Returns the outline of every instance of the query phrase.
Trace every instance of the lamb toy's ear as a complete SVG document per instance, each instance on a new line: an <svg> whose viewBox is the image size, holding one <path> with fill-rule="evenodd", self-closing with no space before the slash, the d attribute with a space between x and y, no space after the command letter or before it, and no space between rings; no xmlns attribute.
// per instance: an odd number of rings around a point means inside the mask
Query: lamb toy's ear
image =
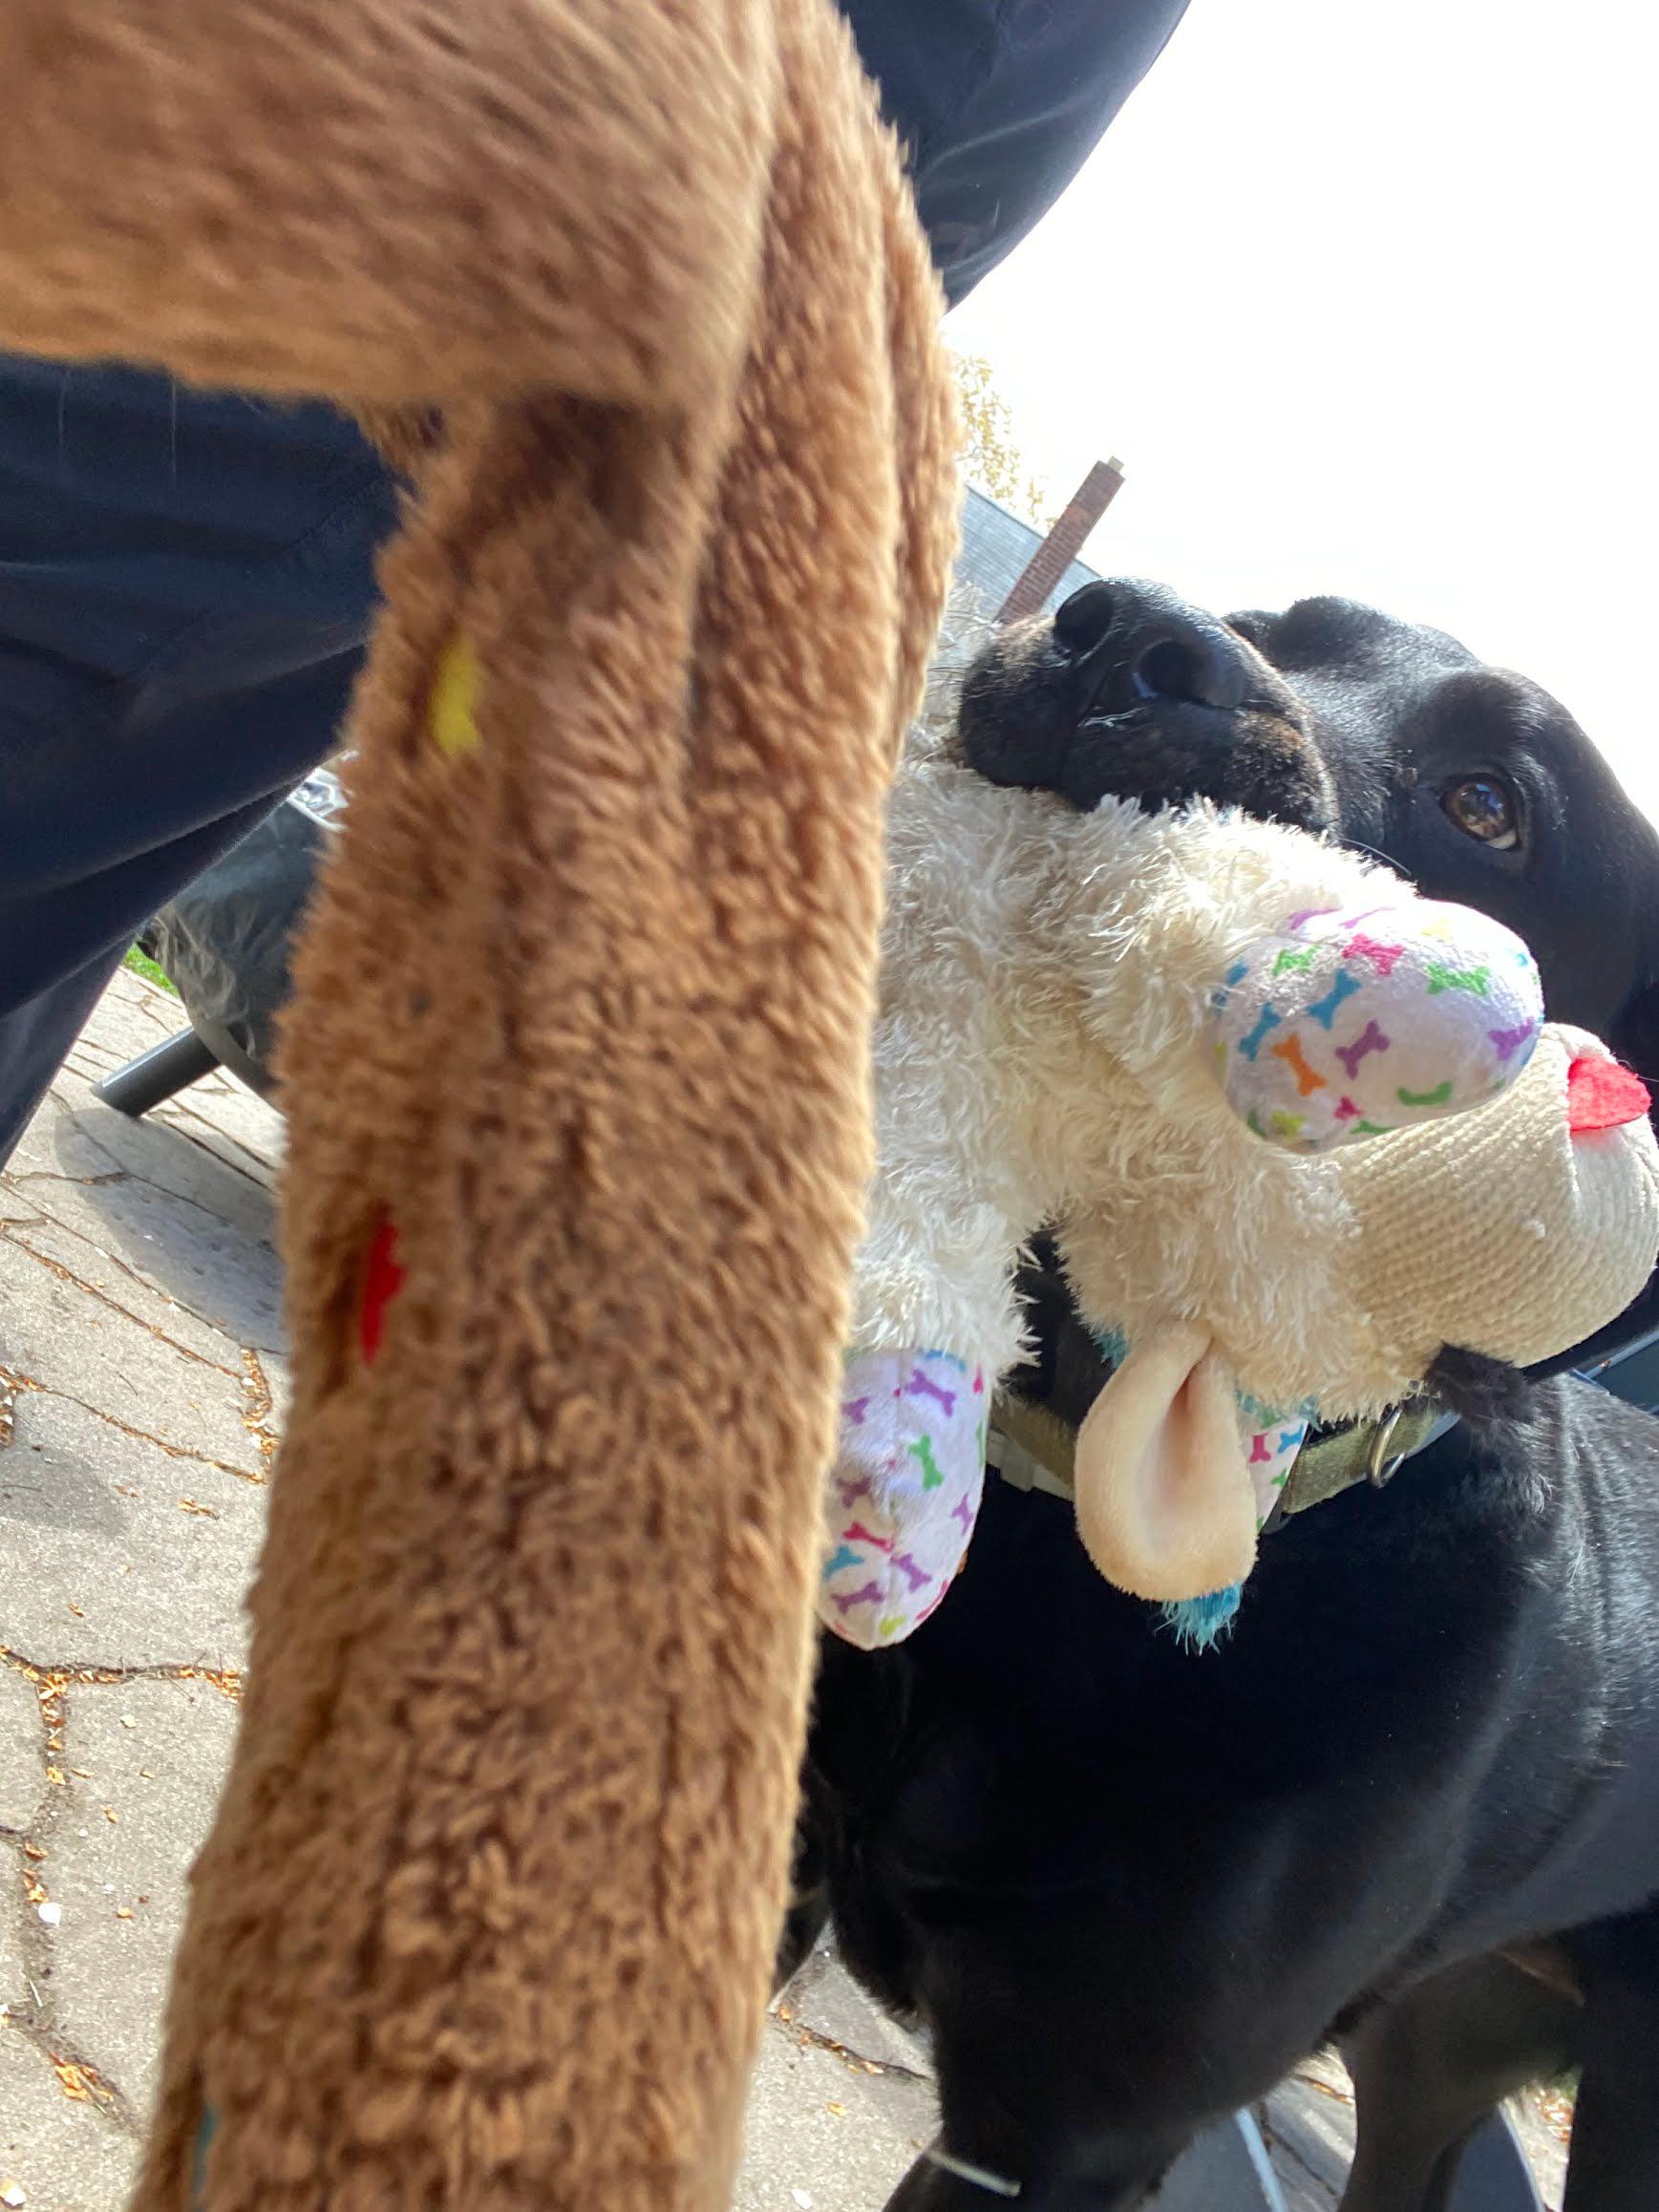
<svg viewBox="0 0 1659 2212"><path fill-rule="evenodd" d="M1214 1073L1233 1109L1256 1135L1286 1149L1314 1153L1462 1112L1500 1094L1522 1073L1537 1040L1544 1010L1537 968L1527 947L1500 924L1461 905L1408 899L1358 910L1315 911L1289 916L1282 930L1246 947L1228 968L1211 1002L1208 1046Z"/></svg>
<svg viewBox="0 0 1659 2212"><path fill-rule="evenodd" d="M1198 1597L1244 1580L1254 1559L1258 1522L1256 1493L1245 1459L1233 1375L1202 1325L1173 1321L1145 1332L1106 1384L1078 1431L1074 1460L1076 1521L1080 1537L1095 1566L1115 1586L1145 1599L1171 1601Z"/></svg>

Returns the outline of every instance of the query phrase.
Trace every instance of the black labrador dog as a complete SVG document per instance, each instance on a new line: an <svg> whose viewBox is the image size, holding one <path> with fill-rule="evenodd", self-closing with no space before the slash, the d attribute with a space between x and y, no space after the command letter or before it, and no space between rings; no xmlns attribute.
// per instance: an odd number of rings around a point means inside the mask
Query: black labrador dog
<svg viewBox="0 0 1659 2212"><path fill-rule="evenodd" d="M907 2212L982 2212L1017 2187L1024 2212L1129 2212L1205 2124L1261 2096L1325 2039L1343 2042L1356 2079L1359 2144L1345 2212L1432 2212L1446 2202L1461 2145L1500 2097L1528 2079L1582 2064L1566 2212L1655 2212L1659 2199L1659 1422L1564 1372L1529 1380L1448 1346L1433 1380L1461 1422L1380 1487L1353 1486L1267 1537L1231 1636L1206 1652L1182 1648L1152 1609L1105 1586L1078 1546L1064 1501L992 1479L967 1570L944 1607L903 1648L869 1655L826 1639L804 1782L799 1898L785 1949L797 1958L828 1911L852 1969L896 2012L923 2020L935 2042L948 2165L921 2160L891 2201ZM1449 638L1333 598L1217 622L1151 586L1103 582L994 643L964 685L957 734L965 758L992 780L1054 790L1085 808L1109 791L1163 805L1198 794L1330 832L1386 857L1425 890L1499 915L1534 946L1553 1014L1597 1031L1644 1075L1659 1078L1659 843L1566 712L1533 684L1483 665ZM1103 1375L1051 1266L1028 1277L1041 1352L1021 1392L1077 1421Z"/></svg>

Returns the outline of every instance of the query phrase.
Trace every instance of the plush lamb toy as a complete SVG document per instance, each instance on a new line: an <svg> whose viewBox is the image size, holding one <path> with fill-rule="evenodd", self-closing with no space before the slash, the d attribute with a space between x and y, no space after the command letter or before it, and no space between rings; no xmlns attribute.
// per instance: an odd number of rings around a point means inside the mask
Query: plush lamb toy
<svg viewBox="0 0 1659 2212"><path fill-rule="evenodd" d="M1538 972L1521 941L1481 914L1420 899L1388 870L1299 832L1199 808L1152 816L1112 799L1085 816L1048 796L993 787L917 739L889 804L890 892L876 1043L879 1168L859 1270L819 1614L838 1634L865 1647L902 1640L937 1606L961 1563L977 1511L992 1388L1023 1356L1013 1269L1030 1236L1052 1223L1084 1320L1127 1350L1076 1441L1076 1508L1081 1538L1109 1580L1151 1600L1195 1599L1244 1579L1266 1514L1310 1420L1374 1415L1409 1397L1446 1343L1524 1364L1564 1349L1618 1314L1643 1286L1659 1249L1659 1166L1643 1086L1587 1034L1543 1022Z"/></svg>

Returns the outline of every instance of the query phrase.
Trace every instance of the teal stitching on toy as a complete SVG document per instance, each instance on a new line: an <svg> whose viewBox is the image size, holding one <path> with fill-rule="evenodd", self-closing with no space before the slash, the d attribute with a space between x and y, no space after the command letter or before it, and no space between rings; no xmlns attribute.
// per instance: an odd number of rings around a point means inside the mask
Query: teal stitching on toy
<svg viewBox="0 0 1659 2212"><path fill-rule="evenodd" d="M1225 973L1222 986L1211 992L1208 1003L1211 1010L1217 1013L1223 1012L1231 997L1234 987L1243 980L1248 970L1248 962L1241 960L1234 963Z"/></svg>
<svg viewBox="0 0 1659 2212"><path fill-rule="evenodd" d="M1237 1394L1241 1410L1255 1419L1262 1429L1276 1427L1288 1428L1295 1421L1308 1422L1315 1416L1318 1403L1313 1397L1306 1398L1293 1408L1287 1409L1268 1405L1243 1391Z"/></svg>
<svg viewBox="0 0 1659 2212"><path fill-rule="evenodd" d="M1160 1606L1163 1622L1183 1650L1199 1653L1209 1648L1231 1630L1242 1599L1242 1585L1233 1585L1202 1597L1165 1603Z"/></svg>
<svg viewBox="0 0 1659 2212"><path fill-rule="evenodd" d="M191 2185L192 2202L196 2212L202 2212L205 2201L206 2166L208 2153L217 2130L217 2115L211 2106L204 2105L196 2137L193 2154Z"/></svg>

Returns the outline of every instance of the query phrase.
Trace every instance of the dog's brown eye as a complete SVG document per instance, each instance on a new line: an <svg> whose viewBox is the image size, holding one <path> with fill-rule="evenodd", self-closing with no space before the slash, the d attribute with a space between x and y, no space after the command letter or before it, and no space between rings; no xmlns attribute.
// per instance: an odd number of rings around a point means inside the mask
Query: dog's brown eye
<svg viewBox="0 0 1659 2212"><path fill-rule="evenodd" d="M1442 796L1442 806L1453 823L1467 835L1495 849L1512 849L1519 843L1519 812L1514 796L1506 785L1491 776L1469 776L1448 788Z"/></svg>

